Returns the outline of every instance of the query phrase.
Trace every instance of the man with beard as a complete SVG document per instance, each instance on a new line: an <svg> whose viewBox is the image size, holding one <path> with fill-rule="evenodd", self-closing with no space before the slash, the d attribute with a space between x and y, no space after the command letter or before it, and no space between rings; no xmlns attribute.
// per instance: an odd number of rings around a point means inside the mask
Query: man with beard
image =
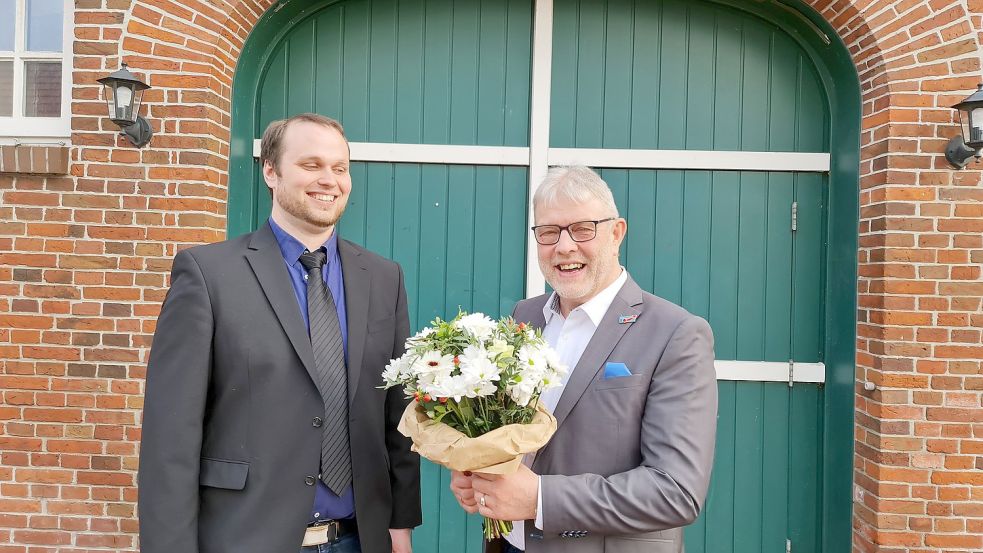
<svg viewBox="0 0 983 553"><path fill-rule="evenodd" d="M619 248L627 232L627 222L619 216L611 191L598 175L586 167L553 168L534 195L535 235L540 269L555 292L519 302L512 315L542 330L545 338L571 370L562 387L546 391L541 400L557 419L558 429L548 444L536 454L527 457L517 473L504 476L452 473L451 489L464 509L495 519L517 521L507 540L489 544L488 551L544 553L677 553L683 550L683 526L693 523L704 505L712 464L716 424L717 394L711 329L706 322L677 306L641 290L619 263Z"/></svg>
<svg viewBox="0 0 983 553"><path fill-rule="evenodd" d="M297 551L324 553L409 553L411 528L421 523L418 458L395 428L406 404L400 390L380 390L381 374L389 359L400 356L410 329L401 267L338 237L336 228L352 189L348 143L338 122L313 113L271 123L263 136L261 162L273 204L270 220L257 231L224 242L182 250L174 259L171 287L159 318L148 369L139 476L140 539L142 553L263 553Z"/></svg>

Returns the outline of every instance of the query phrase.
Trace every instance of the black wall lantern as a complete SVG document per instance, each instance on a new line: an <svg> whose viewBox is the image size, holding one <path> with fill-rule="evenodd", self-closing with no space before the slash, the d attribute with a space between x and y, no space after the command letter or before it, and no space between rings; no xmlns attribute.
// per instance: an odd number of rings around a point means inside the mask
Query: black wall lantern
<svg viewBox="0 0 983 553"><path fill-rule="evenodd" d="M979 84L977 91L953 107L957 111L960 122L960 128L961 134L954 137L950 140L946 148L945 155L950 164L957 168L964 168L972 157L980 158L981 154L980 150L983 146L983 84Z"/></svg>
<svg viewBox="0 0 983 553"><path fill-rule="evenodd" d="M151 88L127 69L127 64L123 63L121 69L97 81L104 85L108 106L110 119L121 128L123 134L137 147L142 147L149 143L153 135L150 125L139 113L144 91Z"/></svg>

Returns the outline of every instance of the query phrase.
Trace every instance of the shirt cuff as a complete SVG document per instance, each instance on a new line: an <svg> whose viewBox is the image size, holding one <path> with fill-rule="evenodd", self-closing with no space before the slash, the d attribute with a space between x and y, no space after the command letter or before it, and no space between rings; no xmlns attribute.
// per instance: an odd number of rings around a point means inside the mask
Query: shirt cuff
<svg viewBox="0 0 983 553"><path fill-rule="evenodd" d="M542 481L540 476L537 476L538 484L537 503L536 518L534 523L536 528L543 531L543 522L542 499Z"/></svg>

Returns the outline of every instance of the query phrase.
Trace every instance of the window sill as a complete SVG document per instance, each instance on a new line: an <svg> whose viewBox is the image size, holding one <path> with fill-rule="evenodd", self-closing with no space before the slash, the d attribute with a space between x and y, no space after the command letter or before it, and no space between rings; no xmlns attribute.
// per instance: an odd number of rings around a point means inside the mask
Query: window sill
<svg viewBox="0 0 983 553"><path fill-rule="evenodd" d="M50 144L29 144L7 145L0 144L0 173L14 173L40 175L64 175L68 173L69 161L69 149L67 145Z"/></svg>

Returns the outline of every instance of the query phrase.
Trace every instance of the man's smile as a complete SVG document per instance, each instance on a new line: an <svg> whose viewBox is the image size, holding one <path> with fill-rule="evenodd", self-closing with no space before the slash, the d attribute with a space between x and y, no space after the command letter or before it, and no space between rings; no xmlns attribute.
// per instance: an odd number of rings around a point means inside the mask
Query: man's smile
<svg viewBox="0 0 983 553"><path fill-rule="evenodd" d="M581 270L586 266L582 263L563 263L555 266L561 273L566 274L575 274Z"/></svg>
<svg viewBox="0 0 983 553"><path fill-rule="evenodd" d="M332 204L336 200L337 196L336 195L321 193L311 192L307 194L311 198L320 202Z"/></svg>

